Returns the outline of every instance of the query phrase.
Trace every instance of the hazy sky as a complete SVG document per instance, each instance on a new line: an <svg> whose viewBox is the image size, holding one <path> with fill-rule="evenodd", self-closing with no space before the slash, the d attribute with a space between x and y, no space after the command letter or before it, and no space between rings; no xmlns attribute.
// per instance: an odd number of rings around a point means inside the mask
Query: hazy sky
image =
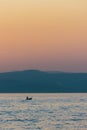
<svg viewBox="0 0 87 130"><path fill-rule="evenodd" d="M53 70L71 71L75 72L76 71L84 72L86 71L87 73L87 0L0 0L0 72L16 70L29 69Z"/></svg>

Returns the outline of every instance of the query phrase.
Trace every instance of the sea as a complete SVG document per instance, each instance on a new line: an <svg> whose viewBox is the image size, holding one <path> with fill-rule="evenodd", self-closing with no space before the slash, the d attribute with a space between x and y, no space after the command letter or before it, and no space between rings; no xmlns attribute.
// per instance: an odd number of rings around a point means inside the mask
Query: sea
<svg viewBox="0 0 87 130"><path fill-rule="evenodd" d="M0 130L87 130L87 94L85 93L55 93L57 94L51 93L52 94L44 93L45 94L39 93L34 93L18 94L14 94L10 93L12 94L0 94ZM31 97L32 97L32 100L26 100L26 96Z"/></svg>

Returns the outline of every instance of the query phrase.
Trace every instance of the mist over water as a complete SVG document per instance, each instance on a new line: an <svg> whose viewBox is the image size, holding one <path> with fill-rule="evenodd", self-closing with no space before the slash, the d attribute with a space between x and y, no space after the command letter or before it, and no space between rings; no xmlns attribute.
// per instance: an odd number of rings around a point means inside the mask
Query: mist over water
<svg viewBox="0 0 87 130"><path fill-rule="evenodd" d="M87 94L69 94L65 93L67 94L0 94L0 130L42 130L87 130ZM26 96L34 97L33 98L33 99L29 101L25 100Z"/></svg>

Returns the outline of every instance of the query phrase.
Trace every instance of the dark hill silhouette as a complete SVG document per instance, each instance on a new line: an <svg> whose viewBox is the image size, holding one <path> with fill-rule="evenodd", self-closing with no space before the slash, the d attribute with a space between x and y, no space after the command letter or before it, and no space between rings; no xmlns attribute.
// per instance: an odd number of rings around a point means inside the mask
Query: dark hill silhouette
<svg viewBox="0 0 87 130"><path fill-rule="evenodd" d="M72 73L58 72L50 71L52 72L47 72L36 70L26 70L24 71L19 71L3 73L0 73L0 92L7 93L11 93L9 92L16 93L26 93L30 92L35 93L35 92L39 93L39 92L43 93L43 92L47 93L64 92L87 92L87 73Z"/></svg>

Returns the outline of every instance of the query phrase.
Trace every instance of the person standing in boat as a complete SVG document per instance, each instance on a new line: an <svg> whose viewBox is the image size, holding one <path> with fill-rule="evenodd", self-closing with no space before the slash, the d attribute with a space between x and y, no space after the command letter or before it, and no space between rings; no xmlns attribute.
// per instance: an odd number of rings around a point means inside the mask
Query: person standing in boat
<svg viewBox="0 0 87 130"><path fill-rule="evenodd" d="M32 100L32 97L29 98L27 95L26 100Z"/></svg>
<svg viewBox="0 0 87 130"><path fill-rule="evenodd" d="M30 98L27 96L26 99L27 100Z"/></svg>

